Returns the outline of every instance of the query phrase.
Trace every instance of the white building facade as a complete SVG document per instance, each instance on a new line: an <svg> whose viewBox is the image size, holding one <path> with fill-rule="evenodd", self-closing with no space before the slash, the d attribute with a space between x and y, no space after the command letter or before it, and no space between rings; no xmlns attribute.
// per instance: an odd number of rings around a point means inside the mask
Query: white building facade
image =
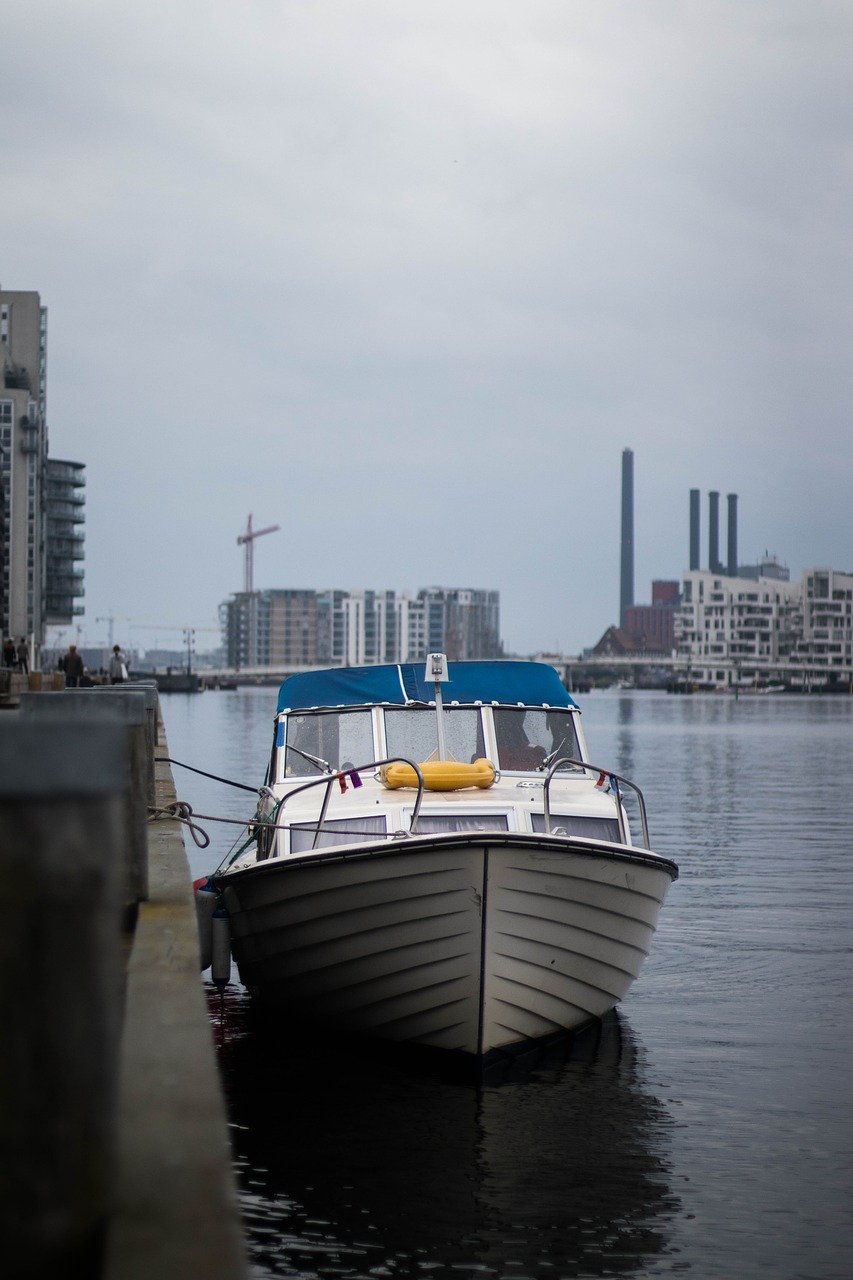
<svg viewBox="0 0 853 1280"><path fill-rule="evenodd" d="M853 575L826 569L805 570L799 583L777 578L733 578L706 570L693 570L683 574L682 603L676 619L676 653L682 664L687 664L690 679L701 685L720 687L781 682L798 686L853 681Z"/></svg>

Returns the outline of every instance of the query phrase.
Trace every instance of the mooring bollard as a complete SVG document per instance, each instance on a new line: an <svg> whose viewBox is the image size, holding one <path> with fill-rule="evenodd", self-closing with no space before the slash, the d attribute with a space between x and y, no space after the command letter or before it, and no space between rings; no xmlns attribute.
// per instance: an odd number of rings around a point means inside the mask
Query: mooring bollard
<svg viewBox="0 0 853 1280"><path fill-rule="evenodd" d="M21 700L21 717L58 719L67 724L111 724L124 727L126 738L120 754L125 763L127 782L124 793L125 837L122 859L125 868L124 911L131 919L137 904L148 897L147 825L148 807L154 800L154 744L151 734L150 696L144 691L115 693L106 687L96 695L93 690L66 690L59 693L23 694Z"/></svg>
<svg viewBox="0 0 853 1280"><path fill-rule="evenodd" d="M0 722L0 1025L4 1029L0 1060L0 1220L5 1275L35 1277L98 1275L113 1186L116 1099L123 977L121 938L122 859L124 794L128 784L125 728L117 723L80 723L8 713Z"/></svg>

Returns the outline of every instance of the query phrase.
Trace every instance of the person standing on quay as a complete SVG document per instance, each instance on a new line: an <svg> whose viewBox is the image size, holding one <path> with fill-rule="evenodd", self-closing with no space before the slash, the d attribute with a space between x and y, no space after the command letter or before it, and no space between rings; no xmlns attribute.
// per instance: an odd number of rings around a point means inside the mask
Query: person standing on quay
<svg viewBox="0 0 853 1280"><path fill-rule="evenodd" d="M122 683L127 677L127 670L122 652L119 645L114 645L108 664L108 674L110 681L113 685Z"/></svg>
<svg viewBox="0 0 853 1280"><path fill-rule="evenodd" d="M17 656L18 664L22 673L28 674L29 670L29 655L27 643L25 638L22 636L17 646Z"/></svg>
<svg viewBox="0 0 853 1280"><path fill-rule="evenodd" d="M66 687L77 688L85 670L83 661L81 656L77 651L76 645L71 644L62 661L62 668L65 674Z"/></svg>
<svg viewBox="0 0 853 1280"><path fill-rule="evenodd" d="M14 641L10 636L4 643L3 648L3 665L8 668L13 668L17 662L17 656Z"/></svg>

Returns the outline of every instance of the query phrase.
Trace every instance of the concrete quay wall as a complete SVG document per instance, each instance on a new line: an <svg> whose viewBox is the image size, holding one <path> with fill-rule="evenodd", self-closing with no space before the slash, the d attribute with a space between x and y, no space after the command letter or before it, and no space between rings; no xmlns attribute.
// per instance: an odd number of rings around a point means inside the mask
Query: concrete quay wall
<svg viewBox="0 0 853 1280"><path fill-rule="evenodd" d="M22 694L20 708L0 715L0 1011L5 1041L0 1064L0 1223L4 1240L4 1275L32 1280L71 1274L89 1280L180 1280L197 1275L210 1280L243 1280L248 1270L232 1167L226 1113L199 967L196 915L181 824L172 818L148 821L149 806L162 810L176 799L170 766L154 757L168 755L155 689L111 689Z"/></svg>

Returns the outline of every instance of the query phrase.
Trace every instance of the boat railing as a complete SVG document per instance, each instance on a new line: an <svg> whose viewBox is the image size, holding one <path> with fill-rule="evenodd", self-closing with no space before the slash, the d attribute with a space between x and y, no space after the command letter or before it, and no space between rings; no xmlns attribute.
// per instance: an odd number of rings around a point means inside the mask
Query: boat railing
<svg viewBox="0 0 853 1280"><path fill-rule="evenodd" d="M385 766L395 763L402 763L413 768L417 777L418 792L412 811L408 830L396 834L410 836L415 835L424 791L424 778L421 769L417 763L405 757L389 757L358 766L350 767L327 774L291 789L281 798L276 798L269 788L260 788L260 797L268 796L275 799L275 804L267 818L256 820L251 824L258 838L258 860L264 860L269 857L275 832L282 825L281 818L284 808L293 797L312 789L325 787L319 815L314 832L312 850L317 848L320 836L324 828L334 784L338 783L342 792L346 790L347 778L354 787L361 787L361 773L378 772Z"/></svg>
<svg viewBox="0 0 853 1280"><path fill-rule="evenodd" d="M551 834L550 785L556 771L563 766L568 765L582 768L592 774L598 774L597 786L603 785L605 781L609 782L611 793L614 797L620 840L624 844L630 844L626 827L621 788L626 786L637 798L645 849L651 850L645 802L642 791L635 783L609 769L600 767L589 762L570 757L561 757L550 764L544 784L544 823L546 833Z"/></svg>

